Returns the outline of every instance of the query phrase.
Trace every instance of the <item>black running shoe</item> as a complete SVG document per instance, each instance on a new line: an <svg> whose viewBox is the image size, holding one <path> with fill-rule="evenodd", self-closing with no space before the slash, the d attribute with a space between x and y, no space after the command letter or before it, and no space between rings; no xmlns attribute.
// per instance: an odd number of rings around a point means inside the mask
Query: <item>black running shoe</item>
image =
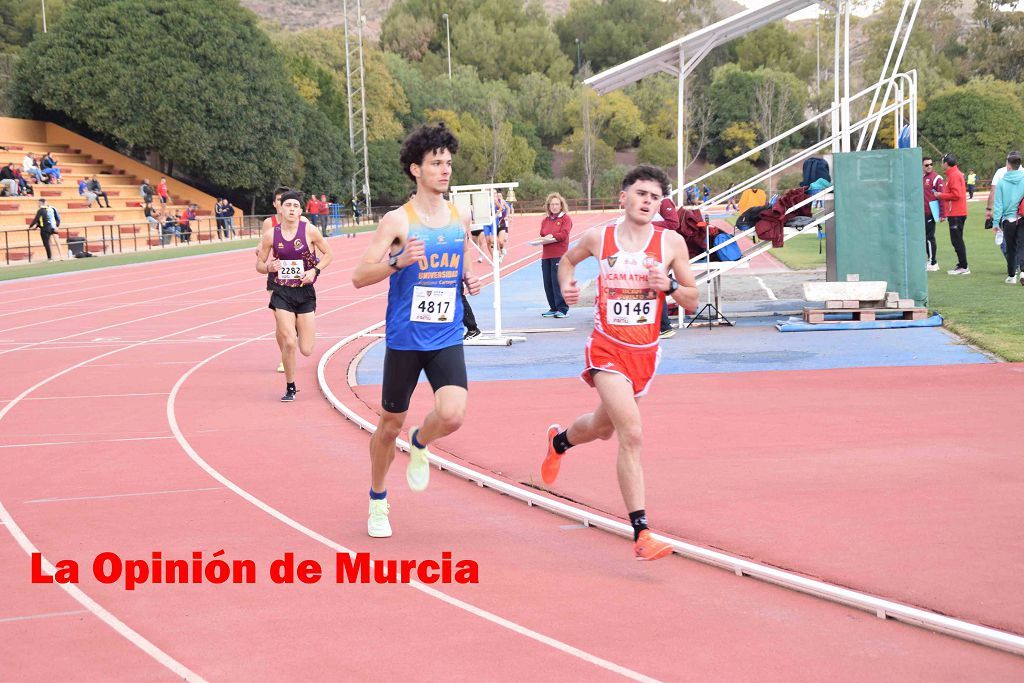
<svg viewBox="0 0 1024 683"><path fill-rule="evenodd" d="M281 402L290 402L294 401L297 393L297 388L287 388L285 394L281 398Z"/></svg>
<svg viewBox="0 0 1024 683"><path fill-rule="evenodd" d="M481 335L482 331L478 328L477 329L469 330L464 334L464 340L469 340Z"/></svg>

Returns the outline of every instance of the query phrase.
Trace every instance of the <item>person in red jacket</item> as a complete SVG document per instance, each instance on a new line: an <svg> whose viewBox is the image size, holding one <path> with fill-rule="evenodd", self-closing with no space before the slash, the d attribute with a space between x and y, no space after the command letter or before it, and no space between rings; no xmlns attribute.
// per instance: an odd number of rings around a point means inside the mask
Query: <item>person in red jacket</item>
<svg viewBox="0 0 1024 683"><path fill-rule="evenodd" d="M680 231L680 217L674 202L668 197L663 198L658 211L652 222L655 227L657 227L679 233ZM662 307L660 322L660 330L659 334L660 338L665 339L673 337L675 333L670 322L668 309L668 305Z"/></svg>
<svg viewBox="0 0 1024 683"><path fill-rule="evenodd" d="M549 307L541 316L548 317L563 318L567 316L569 308L563 298L557 277L559 262L568 249L568 240L572 227L572 220L566 212L566 202L559 193L550 193L546 199L547 212L542 221L540 229L540 236L547 239L543 246L541 263L544 288Z"/></svg>
<svg viewBox="0 0 1024 683"><path fill-rule="evenodd" d="M308 199L305 206L305 212L312 223L318 227L319 227L319 210L320 204L315 194L311 194Z"/></svg>
<svg viewBox="0 0 1024 683"><path fill-rule="evenodd" d="M946 181L943 190L934 194L940 199L941 213L948 219L951 243L956 252L958 261L955 268L948 271L948 275L970 275L968 264L966 248L963 237L964 226L967 214L966 195L966 184L964 176L958 167L956 157L952 154L947 154L942 158L943 168L946 174Z"/></svg>

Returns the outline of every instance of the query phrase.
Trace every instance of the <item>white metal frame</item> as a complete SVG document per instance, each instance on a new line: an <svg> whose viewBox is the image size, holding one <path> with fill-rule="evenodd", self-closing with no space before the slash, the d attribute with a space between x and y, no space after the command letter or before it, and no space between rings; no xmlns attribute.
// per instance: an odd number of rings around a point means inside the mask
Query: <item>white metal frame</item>
<svg viewBox="0 0 1024 683"><path fill-rule="evenodd" d="M466 343L470 345L507 346L514 342L525 341L525 337L505 336L502 331L501 287L500 272L501 260L499 252L497 234L495 230L490 257L480 249L468 234L466 238L491 266L494 286L494 306L495 330L493 335L482 335ZM520 186L517 182L453 186L449 188L451 199L458 205L456 197L460 195L486 193L488 198L489 213L487 222L478 220L479 217L474 217L473 225L485 226L494 222L494 195L499 190L511 190ZM509 231L512 227L510 213L509 220Z"/></svg>

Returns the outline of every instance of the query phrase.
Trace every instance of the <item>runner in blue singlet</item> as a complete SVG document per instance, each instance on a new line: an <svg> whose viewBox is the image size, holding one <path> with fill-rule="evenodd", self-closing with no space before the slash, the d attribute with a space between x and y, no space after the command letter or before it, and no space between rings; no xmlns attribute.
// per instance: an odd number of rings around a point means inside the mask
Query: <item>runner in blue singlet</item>
<svg viewBox="0 0 1024 683"><path fill-rule="evenodd" d="M425 372L434 392L434 407L419 427L410 428L410 461L406 471L408 485L414 490L425 490L429 479L428 443L457 431L461 426L467 402L467 378L462 344L463 328L462 287L476 295L480 286L467 264L470 218L444 199L451 175L452 155L458 148L458 140L441 124L420 127L405 140L399 157L404 171L417 185L416 195L407 204L383 216L361 261L353 273L353 285L358 288L390 279L386 321L386 348L382 394L382 416L370 442L371 478L368 532L371 537L389 537L391 533L385 478L395 455L395 442L405 421L409 403L421 372Z"/></svg>

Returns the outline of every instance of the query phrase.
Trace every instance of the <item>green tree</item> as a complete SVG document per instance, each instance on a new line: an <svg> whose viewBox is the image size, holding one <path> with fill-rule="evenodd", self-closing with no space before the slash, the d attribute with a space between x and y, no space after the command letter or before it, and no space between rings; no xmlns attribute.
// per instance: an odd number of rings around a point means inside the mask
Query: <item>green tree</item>
<svg viewBox="0 0 1024 683"><path fill-rule="evenodd" d="M563 53L575 60L579 39L582 63L588 63L594 72L599 72L660 46L683 33L684 26L679 20L679 10L675 3L656 0L571 0L568 12L554 23Z"/></svg>
<svg viewBox="0 0 1024 683"><path fill-rule="evenodd" d="M542 6L522 0L463 0L457 3L450 0L400 0L391 6L382 26L381 46L412 62L424 61L424 72L430 75L447 74L448 47L446 30L450 29L452 66L473 66L482 80L505 80L514 86L520 77L532 73L542 73L554 80L567 81L572 63L559 49L558 41ZM450 24L446 26L443 16L447 12Z"/></svg>
<svg viewBox="0 0 1024 683"><path fill-rule="evenodd" d="M330 163L301 138L304 126L324 134L325 120L311 116L312 107L304 106L288 76L283 58L256 24L254 15L233 0L78 0L69 6L58 30L36 38L19 63L15 91L20 113L44 119L56 113L124 148L156 151L169 165L175 165L222 188L262 192L282 181L295 182L310 174L305 158L334 172L351 164L343 148L320 143L324 154L332 154Z"/></svg>
<svg viewBox="0 0 1024 683"><path fill-rule="evenodd" d="M970 33L967 45L972 64L972 73L978 75L991 75L998 79L1016 82L1024 81L1024 12L1019 10L1019 4L1008 0L977 0L973 16L977 23Z"/></svg>
<svg viewBox="0 0 1024 683"><path fill-rule="evenodd" d="M379 140L368 143L368 151L371 193L376 204L394 205L403 203L414 186L402 170L399 161L401 143L395 138L394 140Z"/></svg>
<svg viewBox="0 0 1024 683"><path fill-rule="evenodd" d="M0 0L0 53L16 53L25 47L38 35L42 35L42 4L34 0ZM53 31L58 27L68 5L68 0L46 0L46 18L48 31Z"/></svg>
<svg viewBox="0 0 1024 683"><path fill-rule="evenodd" d="M598 95L592 88L584 87L582 92L589 104L594 128L603 141L614 149L622 149L633 146L636 140L644 134L644 126L640 111L628 96L621 91L615 91L605 95ZM582 118L582 97L576 97L568 100L566 112L568 120L574 129L580 129Z"/></svg>
<svg viewBox="0 0 1024 683"><path fill-rule="evenodd" d="M745 35L736 42L735 51L739 67L746 71L753 71L763 67L792 73L805 82L812 77L815 66L815 55L804 47L803 40L794 32L788 30L782 21L774 22Z"/></svg>
<svg viewBox="0 0 1024 683"><path fill-rule="evenodd" d="M571 89L567 84L554 81L541 73L532 73L520 79L515 97L515 101L518 117L522 121L533 125L537 135L545 146L552 146L561 140L570 129L566 114L566 106L573 95Z"/></svg>
<svg viewBox="0 0 1024 683"><path fill-rule="evenodd" d="M919 132L925 144L930 144L942 153L951 152L955 154L962 169L974 168L984 175L1001 165L1008 151L1024 147L1024 106L1019 98L1011 94L1012 84L996 81L987 81L949 90L930 100L920 119Z"/></svg>

